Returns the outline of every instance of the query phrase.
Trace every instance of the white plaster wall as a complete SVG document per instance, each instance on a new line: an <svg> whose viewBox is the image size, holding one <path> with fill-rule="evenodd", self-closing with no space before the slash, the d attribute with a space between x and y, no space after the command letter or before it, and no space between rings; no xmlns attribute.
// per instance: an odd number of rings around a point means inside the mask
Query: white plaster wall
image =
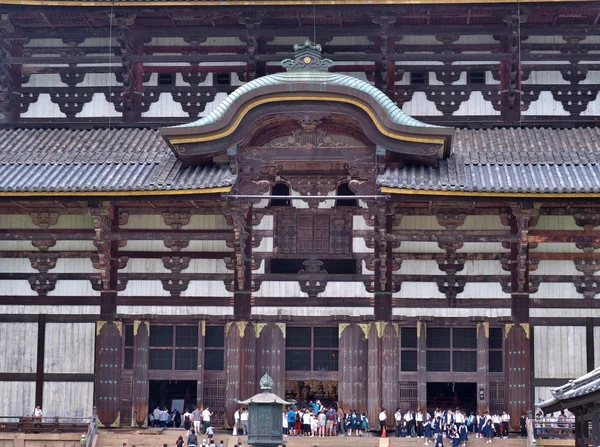
<svg viewBox="0 0 600 447"><path fill-rule="evenodd" d="M575 266L575 263L571 260L564 260L560 261L552 260L540 260L540 261L536 270L531 272L531 276L544 275L581 275L581 272L578 272Z"/></svg>
<svg viewBox="0 0 600 447"><path fill-rule="evenodd" d="M54 289L46 295L50 297L55 296L100 296L102 292L93 290L90 280L58 280Z"/></svg>
<svg viewBox="0 0 600 447"><path fill-rule="evenodd" d="M95 343L95 323L46 323L46 329L44 373L71 373L90 374L94 373Z"/></svg>
<svg viewBox="0 0 600 447"><path fill-rule="evenodd" d="M96 315L100 313L100 306L72 305L68 306L58 305L0 305L0 314L31 314L35 315L39 314L56 315Z"/></svg>
<svg viewBox="0 0 600 447"><path fill-rule="evenodd" d="M434 307L422 308L392 308L392 315L396 316L415 317L429 316L434 317L456 318L475 317L491 318L506 317L510 316L511 312L510 308L448 308L442 307L438 308Z"/></svg>
<svg viewBox="0 0 600 447"><path fill-rule="evenodd" d="M440 292L436 283L430 283L414 282L404 281L401 286L401 290L393 294L393 298L441 298L445 299L446 295Z"/></svg>
<svg viewBox="0 0 600 447"><path fill-rule="evenodd" d="M93 409L93 400L94 382L44 382L44 399L42 407L45 415L69 418L74 417L91 417Z"/></svg>
<svg viewBox="0 0 600 447"><path fill-rule="evenodd" d="M259 290L253 293L253 297L304 297L308 295L301 291L298 281L263 281Z"/></svg>
<svg viewBox="0 0 600 447"><path fill-rule="evenodd" d="M52 229L77 229L82 228L93 229L93 220L91 216L87 215L59 215L58 217L57 224L49 228ZM35 224L34 226L30 215L0 215L0 228L15 229L19 228L24 229L40 229Z"/></svg>
<svg viewBox="0 0 600 447"><path fill-rule="evenodd" d="M35 382L22 382L8 381L6 382L0 381L0 396L3 396L0 400L0 414L4 415L25 416L31 415L35 405ZM18 418L10 421L11 422L18 422Z"/></svg>
<svg viewBox="0 0 600 447"><path fill-rule="evenodd" d="M600 309L569 308L532 308L530 311L530 317L533 318L600 318Z"/></svg>
<svg viewBox="0 0 600 447"><path fill-rule="evenodd" d="M126 316L129 315L175 315L179 316L184 315L210 315L214 316L233 315L233 306L158 306L127 306L119 305L117 308L117 314Z"/></svg>
<svg viewBox="0 0 600 447"><path fill-rule="evenodd" d="M537 115L546 116L550 115L555 116L567 116L571 114L566 111L560 102L555 101L551 92L549 91L542 91L540 94L538 99L530 104L527 110L521 112L522 114L528 116L533 116ZM527 91L525 85L522 90Z"/></svg>
<svg viewBox="0 0 600 447"><path fill-rule="evenodd" d="M252 306L252 315L287 315L307 317L340 315L353 316L374 315L374 308L370 307L316 307L300 306L296 307L280 306Z"/></svg>
<svg viewBox="0 0 600 447"><path fill-rule="evenodd" d="M445 253L445 250L441 249L436 242L424 242L402 241L399 247L393 249L393 252L404 253Z"/></svg>
<svg viewBox="0 0 600 447"><path fill-rule="evenodd" d="M190 281L187 289L181 293L181 297L224 297L233 296L233 293L226 290L225 285L223 281Z"/></svg>
<svg viewBox="0 0 600 447"><path fill-rule="evenodd" d="M567 379L579 377L587 372L586 363L586 326L534 326L534 344L535 348L534 365L534 378L562 378Z"/></svg>
<svg viewBox="0 0 600 447"><path fill-rule="evenodd" d="M537 298L560 299L583 299L583 295L578 293L573 283L541 283L538 288L538 291L534 294L529 295L533 298Z"/></svg>
<svg viewBox="0 0 600 447"><path fill-rule="evenodd" d="M551 216L543 215L538 218L537 224L531 229L540 230L562 230L579 231L583 231L582 227L576 225L575 220L572 216Z"/></svg>
<svg viewBox="0 0 600 447"><path fill-rule="evenodd" d="M503 292L502 287L499 283L467 283L464 288L463 293L459 294L456 298L491 298L489 299L498 298L509 298L512 296L510 294Z"/></svg>
<svg viewBox="0 0 600 447"><path fill-rule="evenodd" d="M38 325L35 323L0 323L0 373L36 373Z"/></svg>
<svg viewBox="0 0 600 447"><path fill-rule="evenodd" d="M201 241L198 240L194 241L190 241L188 246L182 249L181 253L192 251L222 252L227 253L232 252L232 249L227 247L226 241L216 240L212 241L208 240ZM174 253L170 248L165 247L163 241L143 241L138 240L134 241L128 241L126 247L120 250L133 251L152 251Z"/></svg>

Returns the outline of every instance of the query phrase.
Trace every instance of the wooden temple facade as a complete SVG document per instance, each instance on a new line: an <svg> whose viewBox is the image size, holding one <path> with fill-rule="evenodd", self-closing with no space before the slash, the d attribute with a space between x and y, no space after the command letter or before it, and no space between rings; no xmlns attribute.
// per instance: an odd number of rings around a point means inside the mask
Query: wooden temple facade
<svg viewBox="0 0 600 447"><path fill-rule="evenodd" d="M70 1L0 0L0 72L3 125L0 131L0 396L0 415L22 416L39 403L47 416L86 416L96 406L103 426L145 426L150 405L170 405L169 397L212 408L218 423L230 421L237 402L257 393L258 379L268 371L280 396L301 401L316 398L368 413L374 423L380 410L460 406L469 410L509 411L515 424L519 414L550 396L550 389L600 366L600 130L594 127L599 114L600 2L511 3L425 2L406 5L317 4L310 6L274 0L245 7L242 2L180 1Z"/></svg>

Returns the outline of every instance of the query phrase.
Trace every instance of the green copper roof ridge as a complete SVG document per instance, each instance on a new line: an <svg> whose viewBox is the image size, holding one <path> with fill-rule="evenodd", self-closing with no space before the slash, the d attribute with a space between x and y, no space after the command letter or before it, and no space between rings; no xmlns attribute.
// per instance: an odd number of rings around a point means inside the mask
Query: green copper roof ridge
<svg viewBox="0 0 600 447"><path fill-rule="evenodd" d="M408 115L383 92L379 89L367 82L349 75L316 70L298 70L272 74L255 79L240 86L224 99L212 112L197 120L187 123L170 127L176 128L203 127L217 122L227 111L231 106L245 94L257 89L273 85L289 85L299 82L306 82L323 83L323 86L330 85L346 86L368 95L378 103L386 113L392 122L396 124L421 128L425 127L436 128L444 127L422 122ZM324 90L315 90L316 93Z"/></svg>

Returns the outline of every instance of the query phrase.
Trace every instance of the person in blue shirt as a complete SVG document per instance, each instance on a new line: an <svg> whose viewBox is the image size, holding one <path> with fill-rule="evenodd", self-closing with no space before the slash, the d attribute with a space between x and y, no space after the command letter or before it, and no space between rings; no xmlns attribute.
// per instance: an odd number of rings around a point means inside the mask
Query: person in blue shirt
<svg viewBox="0 0 600 447"><path fill-rule="evenodd" d="M288 407L287 416L288 425L288 429L289 435L294 435L295 433L294 429L295 425L296 418L296 414L292 408L293 407Z"/></svg>
<svg viewBox="0 0 600 447"><path fill-rule="evenodd" d="M429 440L433 438L432 428L431 425L431 421L427 420L424 424L424 429L425 441L425 445L427 445L429 444Z"/></svg>

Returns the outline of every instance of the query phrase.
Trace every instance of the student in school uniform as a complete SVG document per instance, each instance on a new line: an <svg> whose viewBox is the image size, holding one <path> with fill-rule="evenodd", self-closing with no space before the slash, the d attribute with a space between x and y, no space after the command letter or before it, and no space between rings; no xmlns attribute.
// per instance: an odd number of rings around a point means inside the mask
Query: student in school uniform
<svg viewBox="0 0 600 447"><path fill-rule="evenodd" d="M428 445L430 439L432 440L433 436L431 422L432 421L428 420L424 422L424 427L425 445Z"/></svg>
<svg viewBox="0 0 600 447"><path fill-rule="evenodd" d="M494 430L491 419L487 419L482 431L483 435L486 440L486 443L492 443L493 430Z"/></svg>
<svg viewBox="0 0 600 447"><path fill-rule="evenodd" d="M468 440L468 430L467 426L463 423L458 429L459 438L461 442L462 447L466 447L466 443Z"/></svg>
<svg viewBox="0 0 600 447"><path fill-rule="evenodd" d="M510 416L504 409L501 416L501 434L505 439L508 438L509 426Z"/></svg>
<svg viewBox="0 0 600 447"><path fill-rule="evenodd" d="M528 434L527 431L527 416L525 412L522 412L521 416L520 417L520 434L521 438L526 438Z"/></svg>
<svg viewBox="0 0 600 447"><path fill-rule="evenodd" d="M444 437L443 433L441 430L437 433L436 440L436 447L444 447L443 441Z"/></svg>

